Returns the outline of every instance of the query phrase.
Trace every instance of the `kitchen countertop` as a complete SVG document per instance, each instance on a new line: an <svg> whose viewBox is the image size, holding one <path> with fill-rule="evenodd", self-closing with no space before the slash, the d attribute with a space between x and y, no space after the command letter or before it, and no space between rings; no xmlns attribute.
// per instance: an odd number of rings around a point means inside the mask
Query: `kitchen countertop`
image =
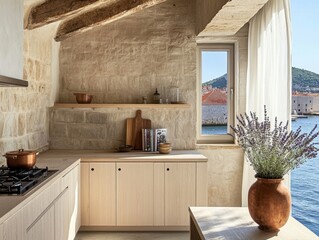
<svg viewBox="0 0 319 240"><path fill-rule="evenodd" d="M168 154L160 154L156 152L144 152L138 151L124 152L120 152L101 150L51 150L43 154L47 157L52 157L50 156L56 157L61 156L68 157L76 157L81 158L81 162L85 162L92 161L96 162L115 161L119 162L140 161L159 161L157 162L166 161L181 161L185 162L192 161L199 161L206 162L207 158L201 154L194 150L175 150Z"/></svg>
<svg viewBox="0 0 319 240"><path fill-rule="evenodd" d="M36 165L37 167L42 168L47 167L51 170L58 170L56 173L35 187L28 191L24 194L20 195L0 195L0 223L4 222L27 204L47 187L51 183L55 182L56 180L64 175L78 164L80 160L79 157L65 156L60 155L55 157L54 154L50 154L46 153L41 153L37 156Z"/></svg>
<svg viewBox="0 0 319 240"><path fill-rule="evenodd" d="M22 195L0 195L0 224L12 216L21 209L46 188L51 183L64 175L78 164L80 160L84 162L89 162L91 161L96 162L115 161L119 162L140 161L144 162L157 161L180 161L184 162L191 161L206 162L207 158L204 156L193 150L188 150L172 151L171 154L164 154L145 152L135 151L123 153L111 151L95 150L50 150L40 153L37 157L36 166L40 168L48 167L51 170L58 170L55 174L44 181L29 191Z"/></svg>
<svg viewBox="0 0 319 240"><path fill-rule="evenodd" d="M274 233L261 231L256 223L252 219L249 214L247 207L191 207L189 208L191 223L191 239L202 239L219 240L223 239L240 240L263 240L267 239L288 240L312 240L319 239L315 234L291 216L285 226L282 227L279 232Z"/></svg>

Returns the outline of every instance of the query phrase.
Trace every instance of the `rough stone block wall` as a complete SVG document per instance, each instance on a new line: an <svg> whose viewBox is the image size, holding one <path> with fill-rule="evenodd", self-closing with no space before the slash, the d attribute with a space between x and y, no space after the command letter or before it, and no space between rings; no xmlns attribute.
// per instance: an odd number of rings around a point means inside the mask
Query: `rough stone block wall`
<svg viewBox="0 0 319 240"><path fill-rule="evenodd" d="M202 124L211 125L220 125L227 124L227 116L228 118L227 111L227 105L203 105L202 108Z"/></svg>
<svg viewBox="0 0 319 240"><path fill-rule="evenodd" d="M94 95L93 103L141 103L143 96L147 96L149 101L157 86L163 99L172 98L170 89L175 86L179 86L181 93L181 100L191 104L190 109L142 109L143 118L152 119L152 128L168 127L168 140L172 142L175 149L192 149L196 148L208 158L208 202L210 206L241 206L241 186L243 159L242 152L239 148L219 146L212 148L207 145L196 145L196 40L200 43L217 43L234 42L236 46L235 61L236 88L235 93L235 106L236 112L244 112L246 100L247 44L248 27L246 26L234 36L222 37L199 37L195 40L194 1L188 0L168 0L167 2L102 27L97 28L62 42L60 54L60 85L59 102L70 103L75 102L74 92L88 92ZM125 119L134 117L136 109L121 109L52 109L50 115L50 147L54 149L112 149L125 141ZM95 132L95 127L99 129L99 133Z"/></svg>
<svg viewBox="0 0 319 240"><path fill-rule="evenodd" d="M196 52L195 29L195 13L192 0L169 0L168 1L115 22L92 30L62 42L60 50L60 88L59 101L66 103L75 102L74 92L87 92L94 95L93 103L142 103L142 97L147 96L149 103L153 101L153 94L157 88L163 100L173 101L174 87L179 87L181 95L181 100L191 104L191 109L186 111L158 109L143 111L156 126L159 121L161 126L169 129L176 148L183 149L195 148L196 125ZM108 149L126 140L124 134L114 134L114 123L121 123L120 129L124 128L124 119L135 116L135 110L128 109L124 110L109 109L105 110L106 120L100 117L97 113L90 110L82 110L85 119L82 123L71 124L67 121L59 121L60 110L56 111L52 120L52 124L64 122L67 126L68 135L64 137L65 142L70 138L70 145L58 144L60 138L51 130L51 148L70 147ZM105 136L92 136L91 131L82 125L91 124L92 128L100 126L102 120L106 131ZM86 144L85 138L96 141L98 144ZM73 135L72 131L81 131L83 135ZM109 140L109 134L115 138ZM78 137L83 140L74 140Z"/></svg>
<svg viewBox="0 0 319 240"><path fill-rule="evenodd" d="M196 75L196 61L195 22L194 11L191 0L168 0L168 1L130 16L63 41L61 45L60 56L60 78L61 84L59 102L75 102L74 92L88 92L94 95L93 103L142 103L142 96L147 96L150 101L157 87L164 100L169 94L169 90L176 85L180 88L182 99L188 102L195 103Z"/></svg>
<svg viewBox="0 0 319 240"><path fill-rule="evenodd" d="M126 119L135 117L136 109L120 109L114 108L100 109L56 109L52 108L50 112L51 123L50 126L50 149L116 149L120 144L125 144L126 128ZM142 117L145 119L150 119L152 123L152 128L167 128L168 131L167 140L173 143L174 149L192 149L194 146L192 131L185 131L189 128L189 124L194 121L192 112L188 109L177 110L169 109L147 109L142 111Z"/></svg>
<svg viewBox="0 0 319 240"><path fill-rule="evenodd" d="M50 99L52 88L51 68L52 58L52 37L55 30L53 25L39 29L30 31L24 31L24 50L23 54L24 58L23 75L23 79L28 81L29 85L27 88L13 87L0 88L0 151L1 155L4 153L22 148L24 149L37 150L48 149L49 131L49 114L48 107L54 103ZM4 163L5 158L0 158L0 160Z"/></svg>

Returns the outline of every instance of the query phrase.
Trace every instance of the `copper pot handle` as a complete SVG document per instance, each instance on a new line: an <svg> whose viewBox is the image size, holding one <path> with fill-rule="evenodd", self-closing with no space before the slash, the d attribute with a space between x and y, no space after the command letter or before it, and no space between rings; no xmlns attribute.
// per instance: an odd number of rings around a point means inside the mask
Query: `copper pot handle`
<svg viewBox="0 0 319 240"><path fill-rule="evenodd" d="M13 159L17 159L17 155L14 156L10 155L2 155L5 157L9 157Z"/></svg>

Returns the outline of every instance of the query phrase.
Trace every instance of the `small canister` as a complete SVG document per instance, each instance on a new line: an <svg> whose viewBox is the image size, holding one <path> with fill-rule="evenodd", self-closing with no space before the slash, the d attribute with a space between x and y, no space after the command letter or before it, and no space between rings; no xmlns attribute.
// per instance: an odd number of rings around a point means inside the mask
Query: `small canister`
<svg viewBox="0 0 319 240"><path fill-rule="evenodd" d="M156 90L153 96L153 99L155 104L159 104L160 102L160 94L158 92L157 87Z"/></svg>

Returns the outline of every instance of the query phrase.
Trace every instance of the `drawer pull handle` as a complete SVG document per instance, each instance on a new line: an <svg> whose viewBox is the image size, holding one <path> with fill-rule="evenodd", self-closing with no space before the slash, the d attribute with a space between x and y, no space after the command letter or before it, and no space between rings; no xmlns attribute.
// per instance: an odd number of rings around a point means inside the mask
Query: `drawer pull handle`
<svg viewBox="0 0 319 240"><path fill-rule="evenodd" d="M118 168L118 171L121 171L121 168Z"/></svg>
<svg viewBox="0 0 319 240"><path fill-rule="evenodd" d="M91 171L94 171L96 169L92 168L91 167Z"/></svg>
<svg viewBox="0 0 319 240"><path fill-rule="evenodd" d="M168 168L165 170L170 171L170 169Z"/></svg>

